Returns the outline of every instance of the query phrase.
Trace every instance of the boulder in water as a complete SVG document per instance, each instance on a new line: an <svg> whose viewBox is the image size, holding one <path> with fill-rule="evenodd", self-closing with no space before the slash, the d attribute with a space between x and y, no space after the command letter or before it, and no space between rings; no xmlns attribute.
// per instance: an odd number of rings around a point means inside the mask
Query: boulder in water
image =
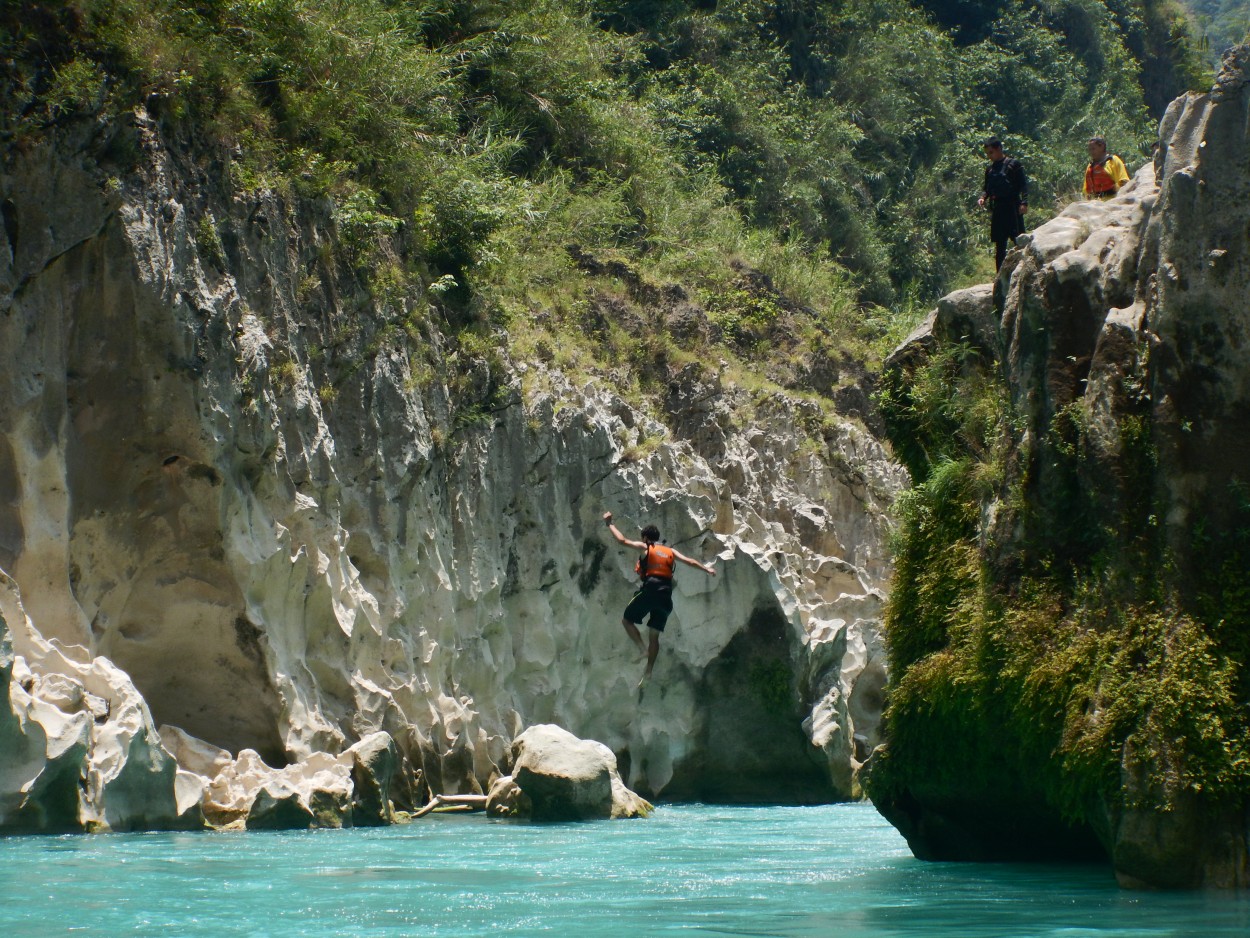
<svg viewBox="0 0 1250 938"><path fill-rule="evenodd" d="M16 583L0 570L0 793L0 832L60 832L182 828L202 825L199 807L176 796L178 766L165 749L146 705L128 676L105 658L92 656L87 649L46 639L34 626L23 605Z"/></svg>
<svg viewBox="0 0 1250 938"><path fill-rule="evenodd" d="M605 818L644 817L653 809L650 803L626 788L620 778L614 754L603 743L580 739L562 728L551 724L540 724L528 728L513 742L514 769L512 778L531 803L531 814L534 819L555 821Z"/></svg>
<svg viewBox="0 0 1250 938"><path fill-rule="evenodd" d="M357 826L379 826L395 822L395 817L390 798L390 788L400 760L394 740L388 733L379 731L361 740L349 749L346 754L351 756L351 778L353 786L352 803L352 822Z"/></svg>
<svg viewBox="0 0 1250 938"><path fill-rule="evenodd" d="M486 812L492 816L511 817L528 814L532 811L530 803L511 774L499 778L491 785L486 804Z"/></svg>

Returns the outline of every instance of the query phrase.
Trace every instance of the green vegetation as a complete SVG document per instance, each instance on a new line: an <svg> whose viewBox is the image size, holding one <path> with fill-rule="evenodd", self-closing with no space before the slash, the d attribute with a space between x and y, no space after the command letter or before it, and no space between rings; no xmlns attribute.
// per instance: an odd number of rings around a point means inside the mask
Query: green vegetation
<svg viewBox="0 0 1250 938"><path fill-rule="evenodd" d="M1108 807L1121 803L1166 811L1181 796L1217 799L1244 797L1250 787L1250 611L1244 581L1250 541L1250 499L1234 491L1228 522L1218 535L1195 529L1187 550L1166 546L1159 527L1164 508L1152 497L1157 456L1150 437L1149 402L1126 377L1127 400L1141 412L1122 415L1112 457L1079 402L1060 408L1029 444L996 364L964 347L937 352L910 377L886 375L882 409L918 484L900 501L895 578L885 617L893 686L887 715L890 752L870 776L870 794L882 803L896 803L915 791L960 793L986 804L1023 805L1097 830Z"/></svg>
<svg viewBox="0 0 1250 938"><path fill-rule="evenodd" d="M1183 5L1191 11L1195 24L1195 31L1199 37L1199 49L1216 58L1229 46L1250 40L1250 5L1244 0L1183 0Z"/></svg>
<svg viewBox="0 0 1250 938"><path fill-rule="evenodd" d="M513 357L549 357L563 367L594 372L625 366L625 384L643 398L664 368L725 358L780 383L827 393L811 376L842 354L869 358L928 299L980 266L985 224L973 209L980 171L979 138L1000 131L1033 175L1039 217L1079 185L1085 137L1103 131L1130 161L1151 136L1141 85L1148 77L1168 97L1192 78L1185 43L1161 40L1150 24L1175 12L1170 0L1011 0L1005 4L892 0L518 0L201 0L69 0L5 6L0 15L1 134L7 147L26 146L63 123L145 108L223 165L233 195L268 190L333 200L338 258L374 298L372 341L417 342L432 313L454 344L510 343ZM139 149L121 132L102 159L118 177L133 169ZM225 217L200 222L202 256L219 265ZM470 423L494 405L486 392L463 415ZM668 336L672 313L691 327Z"/></svg>
<svg viewBox="0 0 1250 938"><path fill-rule="evenodd" d="M781 659L773 658L751 661L747 681L747 687L752 698L767 712L783 717L791 715L795 710L798 697L794 687L794 675L790 665Z"/></svg>
<svg viewBox="0 0 1250 938"><path fill-rule="evenodd" d="M202 215L196 225L196 241L203 258L223 270L227 264L223 246L211 213Z"/></svg>
<svg viewBox="0 0 1250 938"><path fill-rule="evenodd" d="M1135 170L1153 139L1152 119L1178 91L1207 84L1174 0L198 0L61 0L0 7L0 140L9 159L68 126L109 126L97 159L115 195L135 172L143 151L127 115L142 106L158 129L216 175L192 230L203 262L225 272L234 241L228 207L268 191L331 206L337 237L292 289L299 305L314 309L334 280L347 321L333 321L312 377L327 407L363 357L400 347L411 363L411 390L448 386L453 414L431 439L487 423L501 404L509 357L608 380L640 404L663 397L674 374L712 372L767 397L779 384L814 401L813 433L851 361L880 357L944 289L988 274L984 218L973 210L983 168L979 140L1000 133L1031 174L1033 225L1079 190L1087 137L1101 132ZM1157 784L1207 792L1245 790L1250 767L1245 747L1250 596L1240 576L1250 557L1249 536L1195 532L1196 574L1184 590L1153 572L1169 567L1154 506L1130 488L1152 468L1148 424L1126 418L1116 474L1093 471L1084 411L1066 407L1042 432L1052 460L1035 479L1016 450L1022 436L999 376L976 349L950 348L905 380L885 375L880 400L917 487L901 501L897 583L887 614L894 673L891 757L872 785L901 792L921 770L960 788L1012 778L1069 817L1085 818L1091 799L1113 795L1126 751L1161 771ZM269 377L288 391L308 366L284 349ZM751 674L754 693L781 707L784 687L767 670ZM1025 534L1022 548L1002 556L996 538L1012 524ZM1234 7L1192 0L1215 23ZM628 458L646 458L654 439L627 442ZM580 582L593 586L599 559L589 557ZM255 378L244 375L241 396L255 403Z"/></svg>

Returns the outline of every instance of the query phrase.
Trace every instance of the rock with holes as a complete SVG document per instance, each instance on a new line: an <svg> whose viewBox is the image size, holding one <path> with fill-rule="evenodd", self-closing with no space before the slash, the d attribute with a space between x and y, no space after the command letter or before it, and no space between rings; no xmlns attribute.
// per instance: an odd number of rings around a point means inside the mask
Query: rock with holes
<svg viewBox="0 0 1250 938"><path fill-rule="evenodd" d="M270 767L254 750L244 750L209 782L204 797L205 815L214 826L223 828L276 829L338 828L352 826L354 821L353 798L355 791L353 780L354 754L334 756L319 752L299 762L279 768ZM377 823L377 814L367 820Z"/></svg>
<svg viewBox="0 0 1250 938"><path fill-rule="evenodd" d="M43 638L26 614L14 581L0 572L0 784L0 831L62 832L88 830L172 829L203 825L198 800L178 798L178 765L166 750L143 700L125 674L103 658L90 658L82 648L63 647Z"/></svg>
<svg viewBox="0 0 1250 938"><path fill-rule="evenodd" d="M644 817L652 811L649 803L625 787L619 776L616 759L610 749L597 741L580 739L559 726L542 724L527 728L513 743L514 768L512 779L529 802L531 815L535 820L554 821Z"/></svg>
<svg viewBox="0 0 1250 938"><path fill-rule="evenodd" d="M487 814L498 817L507 817L528 816L532 810L532 805L520 787L511 775L505 775L496 779L490 787L486 807Z"/></svg>
<svg viewBox="0 0 1250 938"><path fill-rule="evenodd" d="M178 802L201 806L209 824L219 828L289 828L371 826L393 823L395 815L391 797L401 762L393 739L385 731L372 734L336 756L318 752L297 763L274 769L256 751L243 749L236 757L175 727L161 726L160 736L178 763Z"/></svg>

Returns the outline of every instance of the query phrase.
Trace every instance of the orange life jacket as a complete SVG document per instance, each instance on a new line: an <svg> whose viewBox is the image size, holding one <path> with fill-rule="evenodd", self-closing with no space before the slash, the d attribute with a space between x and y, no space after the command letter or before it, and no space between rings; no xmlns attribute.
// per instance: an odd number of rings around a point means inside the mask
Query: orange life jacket
<svg viewBox="0 0 1250 938"><path fill-rule="evenodd" d="M1107 169L1107 165L1112 157L1108 156L1106 160L1096 166L1092 163L1087 165L1086 180L1086 190L1092 194L1099 195L1115 192L1117 187L1115 178Z"/></svg>
<svg viewBox="0 0 1250 938"><path fill-rule="evenodd" d="M644 580L651 577L671 580L675 569L676 558L673 550L665 546L652 544L648 546L646 552L639 559L636 564L635 571Z"/></svg>

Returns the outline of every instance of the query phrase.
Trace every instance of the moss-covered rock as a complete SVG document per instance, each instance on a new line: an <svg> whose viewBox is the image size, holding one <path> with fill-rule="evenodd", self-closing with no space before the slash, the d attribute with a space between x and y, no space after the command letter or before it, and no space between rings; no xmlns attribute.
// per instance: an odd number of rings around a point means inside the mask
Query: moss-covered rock
<svg viewBox="0 0 1250 938"><path fill-rule="evenodd" d="M1244 300L1249 283L1246 146L1250 47L1231 53L1213 93L1178 99L1162 122L1160 155L1114 201L1077 204L1021 241L998 282L1002 353L994 357L929 329L893 357L884 400L894 434L906 434L916 486L901 504L896 576L887 612L887 637L893 671L884 745L868 764L867 791L921 857L969 859L1108 856L1125 885L1250 886L1250 736L1245 589L1250 520L1244 495L1250 403L1250 368L1237 348L1249 325Z"/></svg>

